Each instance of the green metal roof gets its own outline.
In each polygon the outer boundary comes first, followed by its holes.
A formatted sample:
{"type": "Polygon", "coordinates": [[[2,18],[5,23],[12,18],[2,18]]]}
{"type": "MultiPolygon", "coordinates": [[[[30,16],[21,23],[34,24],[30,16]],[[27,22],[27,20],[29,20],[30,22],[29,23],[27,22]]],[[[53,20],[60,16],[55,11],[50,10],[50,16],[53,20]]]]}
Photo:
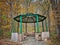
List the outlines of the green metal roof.
{"type": "Polygon", "coordinates": [[[15,17],[14,20],[17,20],[15,21],[20,22],[20,16],[22,16],[22,22],[25,23],[36,23],[37,21],[36,20],[36,16],[38,16],[38,22],[40,22],[46,19],[46,17],[38,14],[28,13],[27,14],[23,14],[15,17]]]}

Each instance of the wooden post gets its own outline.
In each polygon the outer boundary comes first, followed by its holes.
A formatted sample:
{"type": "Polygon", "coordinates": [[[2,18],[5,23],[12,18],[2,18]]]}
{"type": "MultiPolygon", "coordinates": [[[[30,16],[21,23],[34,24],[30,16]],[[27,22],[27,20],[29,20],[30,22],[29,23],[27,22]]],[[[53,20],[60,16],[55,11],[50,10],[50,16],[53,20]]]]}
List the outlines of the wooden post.
{"type": "Polygon", "coordinates": [[[22,16],[20,16],[20,32],[22,35],[22,16]]]}
{"type": "Polygon", "coordinates": [[[44,22],[42,20],[42,29],[44,33],[44,22]]]}
{"type": "Polygon", "coordinates": [[[39,27],[38,20],[38,16],[36,16],[36,22],[37,20],[36,24],[37,28],[37,32],[39,33],[39,27]]]}

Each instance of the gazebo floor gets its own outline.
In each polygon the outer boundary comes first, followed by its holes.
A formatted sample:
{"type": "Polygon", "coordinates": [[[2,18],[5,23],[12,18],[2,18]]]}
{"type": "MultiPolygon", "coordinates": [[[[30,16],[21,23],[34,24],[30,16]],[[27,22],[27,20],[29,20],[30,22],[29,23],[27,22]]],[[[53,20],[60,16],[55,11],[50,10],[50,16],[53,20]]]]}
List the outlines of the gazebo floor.
{"type": "Polygon", "coordinates": [[[48,45],[43,41],[34,40],[36,39],[33,37],[27,37],[27,39],[21,43],[23,44],[21,45],[48,45]]]}
{"type": "Polygon", "coordinates": [[[0,41],[0,45],[47,45],[46,42],[42,41],[38,41],[33,37],[29,37],[31,36],[28,37],[24,40],[21,42],[17,41],[17,42],[12,41],[9,39],[1,39],[0,41]]]}

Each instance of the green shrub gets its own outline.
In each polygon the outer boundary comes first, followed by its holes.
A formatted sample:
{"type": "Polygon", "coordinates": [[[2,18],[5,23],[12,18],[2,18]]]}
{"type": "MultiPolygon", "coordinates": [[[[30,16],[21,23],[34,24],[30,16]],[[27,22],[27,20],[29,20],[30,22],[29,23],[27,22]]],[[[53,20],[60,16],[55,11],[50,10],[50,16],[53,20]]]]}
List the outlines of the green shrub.
{"type": "Polygon", "coordinates": [[[6,32],[7,37],[8,36],[11,36],[11,32],[6,32]]]}

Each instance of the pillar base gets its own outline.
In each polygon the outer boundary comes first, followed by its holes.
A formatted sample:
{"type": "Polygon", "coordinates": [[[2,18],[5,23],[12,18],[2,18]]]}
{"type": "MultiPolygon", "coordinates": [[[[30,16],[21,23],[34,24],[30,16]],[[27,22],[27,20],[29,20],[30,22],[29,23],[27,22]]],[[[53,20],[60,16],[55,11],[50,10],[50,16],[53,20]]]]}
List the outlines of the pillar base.
{"type": "Polygon", "coordinates": [[[24,34],[19,34],[18,39],[19,41],[23,41],[24,39],[24,34]]]}
{"type": "Polygon", "coordinates": [[[49,32],[42,32],[42,40],[47,40],[50,36],[49,37],[49,32]]]}
{"type": "Polygon", "coordinates": [[[42,40],[41,37],[41,33],[35,33],[35,39],[38,40],[42,40]]]}
{"type": "Polygon", "coordinates": [[[11,36],[11,40],[14,41],[18,41],[18,33],[12,33],[11,36]]]}

